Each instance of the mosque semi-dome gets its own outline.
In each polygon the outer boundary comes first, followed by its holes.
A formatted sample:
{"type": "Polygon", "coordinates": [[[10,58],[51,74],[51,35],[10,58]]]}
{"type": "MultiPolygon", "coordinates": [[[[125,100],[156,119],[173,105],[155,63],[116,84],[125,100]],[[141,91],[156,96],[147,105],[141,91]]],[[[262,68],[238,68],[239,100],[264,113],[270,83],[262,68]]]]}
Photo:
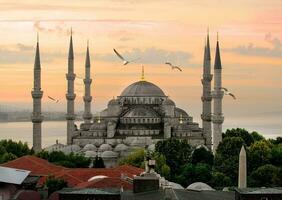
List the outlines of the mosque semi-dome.
{"type": "Polygon", "coordinates": [[[156,85],[150,82],[142,80],[134,83],[130,85],[124,89],[120,96],[127,97],[164,97],[166,96],[162,90],[156,85]]]}

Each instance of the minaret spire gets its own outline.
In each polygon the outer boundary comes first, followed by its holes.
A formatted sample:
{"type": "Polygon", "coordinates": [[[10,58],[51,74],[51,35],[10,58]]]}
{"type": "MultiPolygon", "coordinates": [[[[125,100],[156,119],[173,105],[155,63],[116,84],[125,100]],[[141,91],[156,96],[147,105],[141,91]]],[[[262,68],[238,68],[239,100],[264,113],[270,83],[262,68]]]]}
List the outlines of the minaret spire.
{"type": "Polygon", "coordinates": [[[66,117],[67,121],[67,144],[72,144],[72,138],[75,128],[74,122],[75,118],[74,109],[74,101],[76,96],[74,92],[74,82],[76,75],[74,72],[74,56],[73,49],[72,32],[72,28],[71,30],[70,41],[68,59],[68,73],[66,74],[67,84],[67,92],[66,96],[67,102],[67,113],[66,117]]]}
{"type": "Polygon", "coordinates": [[[85,94],[83,98],[84,102],[84,115],[83,113],[84,125],[86,129],[90,128],[92,116],[91,109],[91,103],[92,99],[91,92],[91,86],[92,80],[90,77],[90,63],[89,46],[89,41],[87,41],[86,59],[85,62],[85,77],[84,81],[85,87],[85,94]]]}
{"type": "Polygon", "coordinates": [[[219,143],[222,141],[222,126],[224,119],[222,112],[222,101],[224,93],[222,90],[222,68],[220,55],[220,51],[218,37],[217,35],[216,54],[215,53],[214,73],[214,88],[213,97],[214,101],[213,112],[212,123],[213,121],[213,149],[214,153],[215,153],[219,143]]]}
{"type": "Polygon", "coordinates": [[[42,138],[41,133],[41,126],[43,119],[43,117],[41,111],[41,100],[43,95],[43,91],[41,91],[41,67],[40,58],[39,45],[38,34],[37,36],[37,40],[35,57],[34,68],[34,85],[33,90],[31,93],[33,100],[33,111],[31,119],[33,124],[33,148],[35,152],[37,152],[41,151],[42,147],[41,142],[42,138]]]}
{"type": "Polygon", "coordinates": [[[141,80],[144,81],[145,81],[144,68],[144,66],[142,64],[142,69],[141,80]]]}
{"type": "Polygon", "coordinates": [[[204,51],[203,72],[202,84],[203,86],[203,94],[201,98],[202,102],[202,113],[201,117],[202,119],[202,123],[203,133],[205,137],[205,144],[210,150],[211,148],[212,142],[212,138],[211,117],[211,104],[212,100],[211,91],[211,83],[212,79],[211,70],[211,65],[210,48],[209,35],[209,31],[208,29],[207,34],[206,41],[204,51]]]}

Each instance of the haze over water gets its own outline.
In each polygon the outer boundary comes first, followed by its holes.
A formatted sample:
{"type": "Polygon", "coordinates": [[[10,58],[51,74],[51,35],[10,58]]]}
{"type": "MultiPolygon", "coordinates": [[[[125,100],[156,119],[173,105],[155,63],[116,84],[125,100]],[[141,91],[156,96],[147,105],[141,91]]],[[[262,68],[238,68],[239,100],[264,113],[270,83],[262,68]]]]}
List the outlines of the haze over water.
{"type": "MultiPolygon", "coordinates": [[[[257,118],[237,118],[227,119],[223,126],[224,131],[229,128],[243,127],[250,131],[256,131],[260,133],[267,138],[275,138],[282,135],[282,129],[281,118],[274,118],[267,120],[263,118],[255,117],[257,118]]],[[[32,122],[9,122],[7,123],[0,123],[0,139],[11,139],[16,141],[20,141],[27,142],[29,146],[32,146],[32,122]]],[[[46,121],[48,122],[43,122],[42,127],[42,144],[44,148],[55,143],[58,138],[59,142],[65,144],[66,142],[66,121],[46,121]]],[[[195,122],[199,122],[199,119],[195,118],[195,122]]],[[[81,124],[78,121],[77,124],[81,124]]]]}

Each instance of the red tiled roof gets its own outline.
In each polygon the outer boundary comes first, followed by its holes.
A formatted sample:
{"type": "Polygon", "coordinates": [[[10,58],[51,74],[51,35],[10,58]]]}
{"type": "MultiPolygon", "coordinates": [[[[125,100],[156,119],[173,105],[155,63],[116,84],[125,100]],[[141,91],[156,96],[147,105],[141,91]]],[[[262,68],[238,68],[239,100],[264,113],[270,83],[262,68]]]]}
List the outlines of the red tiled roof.
{"type": "Polygon", "coordinates": [[[30,190],[22,190],[17,193],[15,198],[13,199],[20,200],[41,200],[40,194],[38,192],[30,190]]]}
{"type": "Polygon", "coordinates": [[[67,168],[50,163],[46,160],[39,158],[35,156],[24,156],[9,162],[2,164],[2,166],[15,168],[27,170],[31,171],[31,175],[43,176],[39,179],[38,185],[43,185],[49,175],[53,175],[57,178],[62,178],[67,182],[70,187],[86,182],[91,178],[95,176],[102,175],[112,178],[120,178],[122,174],[131,178],[135,175],[138,175],[144,171],[143,169],[128,165],[124,165],[113,168],[107,168],[109,169],[101,168],[67,168]]]}
{"type": "Polygon", "coordinates": [[[102,178],[88,182],[84,182],[77,185],[76,188],[119,188],[117,189],[122,188],[125,190],[131,190],[133,189],[133,185],[127,181],[120,178],[117,178],[109,177],[107,178],[102,178]]]}
{"type": "Polygon", "coordinates": [[[46,160],[33,156],[27,155],[5,163],[3,164],[2,165],[2,166],[7,167],[22,169],[31,171],[31,175],[43,176],[47,176],[59,171],[60,171],[65,168],[64,167],[58,166],[50,163],[46,160]]]}

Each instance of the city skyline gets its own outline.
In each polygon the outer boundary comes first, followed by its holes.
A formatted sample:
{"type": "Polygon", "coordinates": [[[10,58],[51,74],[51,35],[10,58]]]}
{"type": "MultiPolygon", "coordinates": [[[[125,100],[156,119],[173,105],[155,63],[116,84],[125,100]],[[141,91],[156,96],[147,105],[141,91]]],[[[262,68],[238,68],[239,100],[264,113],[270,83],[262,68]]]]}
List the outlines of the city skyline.
{"type": "MultiPolygon", "coordinates": [[[[281,30],[279,21],[282,17],[278,11],[282,6],[279,1],[257,1],[254,8],[254,1],[231,1],[227,3],[219,1],[206,1],[189,3],[184,1],[173,2],[168,0],[159,8],[160,1],[147,1],[140,3],[133,1],[107,1],[107,3],[86,1],[81,4],[78,0],[71,3],[50,1],[44,1],[36,4],[32,1],[2,3],[1,10],[0,33],[1,37],[0,54],[1,59],[0,66],[1,73],[0,86],[2,94],[0,104],[17,105],[31,108],[31,102],[30,91],[32,87],[32,74],[37,31],[40,36],[41,63],[42,67],[43,111],[51,109],[65,111],[65,102],[68,45],[70,28],[73,27],[73,33],[75,61],[75,72],[79,77],[84,77],[84,64],[87,41],[89,39],[93,83],[91,87],[93,99],[92,105],[94,113],[100,111],[113,96],[118,96],[127,85],[140,79],[142,62],[123,67],[111,49],[116,48],[129,58],[139,56],[143,58],[146,80],[158,85],[192,116],[199,117],[201,112],[201,79],[203,60],[204,39],[209,26],[213,62],[215,54],[216,35],[218,31],[221,48],[223,71],[223,85],[231,90],[239,99],[235,101],[227,95],[224,99],[223,109],[225,117],[256,116],[267,116],[282,118],[281,102],[282,98],[281,86],[282,82],[280,75],[282,71],[281,65],[282,57],[281,30]],[[169,60],[183,66],[183,72],[172,71],[163,63],[169,60]],[[61,104],[56,104],[47,99],[48,94],[61,100],[61,104]],[[238,12],[230,12],[237,7],[238,12]],[[144,8],[148,10],[144,16],[143,12],[144,8]]],[[[76,90],[78,96],[76,100],[76,110],[82,110],[83,104],[83,82],[77,79],[76,90]]]]}

